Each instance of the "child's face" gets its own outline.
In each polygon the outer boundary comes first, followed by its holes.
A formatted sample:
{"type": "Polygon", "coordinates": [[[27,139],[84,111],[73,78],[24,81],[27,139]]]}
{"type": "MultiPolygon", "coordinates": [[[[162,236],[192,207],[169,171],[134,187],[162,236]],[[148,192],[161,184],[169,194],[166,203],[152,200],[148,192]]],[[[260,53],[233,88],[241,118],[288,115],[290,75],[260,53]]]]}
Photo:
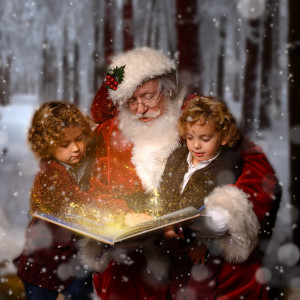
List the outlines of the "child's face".
{"type": "Polygon", "coordinates": [[[192,156],[192,164],[196,165],[203,161],[213,158],[219,151],[221,146],[226,144],[225,140],[222,141],[218,133],[211,122],[208,122],[203,125],[196,123],[192,126],[188,124],[187,129],[186,138],[187,146],[192,156]]]}
{"type": "Polygon", "coordinates": [[[73,165],[78,163],[83,157],[85,153],[86,146],[86,142],[81,127],[76,126],[72,126],[62,130],[62,137],[57,146],[53,151],[54,158],[60,161],[69,165],[73,165]]]}

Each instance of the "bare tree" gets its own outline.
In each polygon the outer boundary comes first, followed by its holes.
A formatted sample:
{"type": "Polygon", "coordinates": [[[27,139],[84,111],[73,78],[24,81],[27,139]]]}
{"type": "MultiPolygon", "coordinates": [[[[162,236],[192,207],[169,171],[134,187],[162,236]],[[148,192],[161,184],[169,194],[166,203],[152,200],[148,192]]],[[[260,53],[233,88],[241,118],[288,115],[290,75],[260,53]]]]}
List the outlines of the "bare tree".
{"type": "Polygon", "coordinates": [[[101,20],[101,5],[103,1],[99,0],[93,0],[93,20],[94,36],[93,34],[94,40],[94,49],[92,57],[93,70],[92,83],[92,91],[95,93],[98,89],[100,85],[100,81],[102,80],[103,73],[102,75],[102,67],[101,69],[103,58],[105,58],[101,54],[101,46],[100,46],[102,39],[101,39],[103,32],[103,28],[101,20]]]}
{"type": "Polygon", "coordinates": [[[109,62],[114,53],[114,25],[116,20],[114,19],[114,15],[113,11],[115,6],[113,1],[109,0],[105,1],[105,11],[104,32],[104,52],[105,62],[109,62]]]}
{"type": "Polygon", "coordinates": [[[133,27],[133,13],[132,0],[124,0],[123,3],[123,47],[124,51],[126,51],[133,48],[134,44],[133,27]]]}
{"type": "Polygon", "coordinates": [[[63,93],[63,97],[65,100],[69,100],[70,96],[70,75],[69,54],[69,44],[68,31],[66,25],[64,27],[63,41],[62,58],[62,79],[63,93]]]}
{"type": "Polygon", "coordinates": [[[41,74],[39,78],[39,94],[41,101],[45,101],[51,98],[56,98],[57,94],[58,84],[58,72],[56,52],[55,46],[46,39],[42,42],[42,53],[41,58],[42,56],[41,74]]]}
{"type": "Polygon", "coordinates": [[[74,49],[73,47],[74,56],[73,54],[74,59],[73,64],[73,102],[78,106],[79,106],[80,98],[80,89],[79,74],[79,70],[78,66],[80,62],[80,56],[78,42],[75,40],[73,44],[74,49]]]}
{"type": "Polygon", "coordinates": [[[201,60],[199,50],[198,39],[194,37],[198,37],[199,26],[198,21],[197,6],[198,0],[188,0],[184,1],[178,0],[176,1],[177,7],[177,47],[179,54],[179,76],[182,83],[190,87],[191,92],[197,92],[201,91],[202,87],[200,74],[201,68],[201,60]]]}
{"type": "Polygon", "coordinates": [[[218,57],[218,71],[217,90],[217,97],[220,99],[224,99],[224,60],[225,52],[226,32],[226,16],[222,14],[220,22],[220,49],[218,57]]]}
{"type": "Polygon", "coordinates": [[[9,53],[4,61],[3,57],[0,60],[0,88],[1,92],[0,97],[0,104],[2,105],[6,105],[10,103],[10,93],[11,73],[11,69],[12,57],[9,53]]]}
{"type": "Polygon", "coordinates": [[[273,44],[272,35],[272,29],[271,24],[273,24],[276,19],[274,13],[277,13],[274,9],[274,0],[268,0],[267,7],[264,14],[263,19],[264,24],[263,25],[264,34],[263,35],[263,41],[262,58],[261,62],[262,66],[261,100],[259,106],[258,125],[260,129],[264,129],[270,127],[271,123],[270,114],[270,107],[272,100],[273,95],[272,90],[271,84],[272,78],[272,62],[273,58],[272,53],[272,42],[273,44]]]}
{"type": "MultiPolygon", "coordinates": [[[[1,56],[0,58],[0,90],[3,91],[4,89],[4,82],[3,65],[3,60],[1,56]]],[[[0,92],[0,104],[3,105],[5,104],[4,97],[4,93],[2,92],[0,92]]]]}
{"type": "Polygon", "coordinates": [[[258,18],[250,18],[248,23],[249,27],[249,34],[246,43],[246,49],[247,53],[246,60],[245,72],[244,87],[244,97],[242,107],[242,113],[243,117],[240,128],[245,135],[249,135],[254,132],[255,128],[257,99],[257,83],[259,79],[258,74],[258,69],[260,58],[260,47],[259,42],[260,36],[261,20],[258,18]]]}
{"type": "MultiPolygon", "coordinates": [[[[289,82],[290,94],[289,101],[290,123],[290,132],[291,136],[290,145],[290,154],[291,176],[290,174],[291,182],[291,200],[292,204],[300,212],[300,187],[299,183],[300,175],[300,124],[299,120],[300,104],[299,100],[300,96],[299,81],[300,83],[300,28],[299,24],[300,8],[299,2],[297,1],[289,0],[290,11],[290,20],[289,41],[290,47],[289,51],[290,67],[290,74],[292,74],[289,82]]],[[[300,230],[299,226],[296,226],[293,233],[295,242],[300,246],[300,242],[299,238],[300,230]]],[[[295,220],[295,224],[299,223],[299,214],[298,216],[298,220],[295,220]]]]}

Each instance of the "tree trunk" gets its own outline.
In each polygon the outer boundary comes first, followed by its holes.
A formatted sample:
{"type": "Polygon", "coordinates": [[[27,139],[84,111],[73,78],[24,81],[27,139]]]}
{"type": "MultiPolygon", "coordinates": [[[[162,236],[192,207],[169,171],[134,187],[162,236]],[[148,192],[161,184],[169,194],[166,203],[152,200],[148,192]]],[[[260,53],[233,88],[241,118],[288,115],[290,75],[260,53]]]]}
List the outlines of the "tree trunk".
{"type": "Polygon", "coordinates": [[[47,58],[49,62],[47,78],[47,83],[48,97],[52,98],[52,99],[57,97],[57,94],[59,82],[59,75],[58,77],[59,72],[57,64],[56,65],[57,60],[56,49],[54,45],[50,44],[49,48],[49,52],[47,58]]]}
{"type": "Polygon", "coordinates": [[[179,78],[180,82],[190,88],[190,92],[201,92],[202,87],[201,80],[201,61],[199,51],[199,44],[198,40],[199,32],[199,26],[197,17],[198,13],[197,6],[198,0],[187,0],[185,1],[179,0],[176,1],[177,5],[177,47],[179,54],[179,65],[178,69],[179,73],[179,78]]]}
{"type": "Polygon", "coordinates": [[[57,78],[57,73],[56,60],[55,49],[54,45],[50,44],[46,38],[43,42],[42,51],[42,66],[41,71],[42,75],[40,78],[40,91],[39,91],[41,102],[44,102],[51,98],[55,98],[57,94],[57,85],[58,87],[57,78]]]}
{"type": "Polygon", "coordinates": [[[133,48],[134,46],[133,27],[132,28],[133,19],[133,15],[132,0],[123,0],[123,51],[127,51],[133,48]]]}
{"type": "Polygon", "coordinates": [[[104,51],[105,61],[109,63],[111,59],[114,54],[114,25],[116,20],[114,20],[113,7],[113,2],[114,1],[109,0],[105,1],[105,13],[104,34],[104,51]]]}
{"type": "MultiPolygon", "coordinates": [[[[0,90],[3,91],[4,91],[5,81],[4,77],[3,64],[3,60],[1,56],[0,59],[0,90]]],[[[4,98],[5,94],[2,92],[0,92],[0,105],[5,105],[4,98]]]]}
{"type": "Polygon", "coordinates": [[[5,72],[4,74],[6,90],[5,95],[5,103],[8,104],[11,102],[10,95],[11,95],[10,91],[11,75],[11,71],[12,57],[9,53],[9,55],[7,55],[7,63],[5,68],[5,72]]]}
{"type": "Polygon", "coordinates": [[[242,132],[246,135],[250,136],[253,132],[256,127],[255,124],[256,116],[255,112],[256,108],[257,96],[258,65],[259,65],[259,39],[260,31],[259,33],[260,25],[260,19],[252,19],[249,21],[250,33],[247,39],[246,45],[246,49],[247,53],[245,70],[244,89],[244,96],[242,108],[242,122],[240,128],[242,132]]]}
{"type": "Polygon", "coordinates": [[[269,25],[274,23],[276,18],[272,10],[274,2],[273,0],[269,0],[266,7],[264,18],[264,28],[263,43],[262,62],[261,60],[262,68],[262,81],[261,100],[259,106],[259,119],[258,123],[259,129],[263,129],[271,127],[270,110],[270,106],[272,102],[272,88],[271,84],[272,80],[272,27],[269,25]]]}
{"type": "Polygon", "coordinates": [[[93,9],[94,17],[93,15],[94,31],[94,49],[92,58],[93,68],[93,73],[92,90],[95,94],[97,92],[101,83],[100,83],[103,75],[101,71],[100,47],[100,43],[101,25],[100,21],[101,19],[100,10],[101,12],[100,5],[100,0],[94,0],[93,3],[93,9]]]}
{"type": "Polygon", "coordinates": [[[175,17],[172,16],[176,13],[170,14],[171,9],[175,9],[173,7],[173,3],[169,1],[163,1],[161,2],[162,6],[162,12],[163,12],[161,17],[165,20],[167,35],[167,42],[168,48],[170,52],[170,57],[173,57],[177,50],[177,36],[174,32],[175,17]]]}
{"type": "Polygon", "coordinates": [[[149,45],[154,48],[158,49],[159,47],[159,22],[158,18],[159,14],[159,5],[158,0],[153,0],[153,10],[151,16],[151,21],[149,29],[150,30],[149,35],[150,40],[149,41],[148,45],[149,45]]]}
{"type": "Polygon", "coordinates": [[[70,95],[70,72],[68,56],[69,51],[68,42],[68,35],[66,25],[64,28],[64,36],[63,45],[62,66],[62,70],[63,90],[63,97],[65,101],[69,101],[70,95]]]}
{"type": "MultiPolygon", "coordinates": [[[[289,33],[289,42],[290,46],[289,53],[290,67],[289,72],[292,76],[289,81],[289,96],[290,134],[290,158],[291,172],[290,176],[291,180],[291,202],[298,212],[300,211],[300,169],[300,121],[299,117],[300,107],[300,91],[299,87],[300,77],[300,28],[299,24],[300,8],[299,1],[290,0],[289,3],[290,20],[289,33]]],[[[295,225],[294,234],[294,242],[300,246],[300,241],[299,237],[300,233],[300,227],[295,225]]],[[[299,223],[299,213],[298,215],[298,220],[295,220],[295,224],[299,223]]]]}
{"type": "Polygon", "coordinates": [[[80,61],[79,52],[79,47],[77,41],[75,41],[74,44],[74,58],[73,77],[73,91],[74,105],[75,103],[78,107],[79,106],[80,98],[80,89],[79,74],[79,70],[78,66],[80,61]]]}
{"type": "Polygon", "coordinates": [[[220,49],[218,59],[218,71],[217,90],[217,98],[220,99],[224,100],[224,60],[225,54],[226,30],[226,18],[225,16],[221,16],[220,25],[220,49]]]}

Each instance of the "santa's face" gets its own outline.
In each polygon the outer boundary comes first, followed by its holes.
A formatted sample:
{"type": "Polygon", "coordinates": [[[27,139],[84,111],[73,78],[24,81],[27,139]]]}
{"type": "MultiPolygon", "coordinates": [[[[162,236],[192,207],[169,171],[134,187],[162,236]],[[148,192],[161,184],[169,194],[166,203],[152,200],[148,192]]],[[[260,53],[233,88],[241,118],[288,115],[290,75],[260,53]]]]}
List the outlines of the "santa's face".
{"type": "Polygon", "coordinates": [[[160,87],[159,81],[157,79],[153,79],[146,82],[139,86],[133,94],[131,98],[126,101],[126,104],[131,113],[140,121],[145,123],[150,122],[162,115],[164,112],[164,106],[165,96],[160,87]]]}

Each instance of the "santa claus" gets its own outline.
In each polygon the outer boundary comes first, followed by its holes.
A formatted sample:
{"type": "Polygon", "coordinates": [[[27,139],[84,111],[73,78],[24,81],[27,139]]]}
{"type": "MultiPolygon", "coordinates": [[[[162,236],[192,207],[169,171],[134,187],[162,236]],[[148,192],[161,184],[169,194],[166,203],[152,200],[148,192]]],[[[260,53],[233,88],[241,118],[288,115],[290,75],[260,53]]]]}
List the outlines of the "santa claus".
{"type": "MultiPolygon", "coordinates": [[[[126,200],[129,207],[137,212],[149,212],[155,215],[156,203],[151,201],[159,191],[162,176],[168,157],[179,146],[179,135],[177,129],[177,123],[186,94],[186,90],[177,84],[175,63],[159,51],[148,48],[137,48],[117,56],[113,59],[104,82],[94,99],[92,106],[92,116],[98,125],[95,131],[96,143],[97,175],[94,182],[93,191],[106,197],[119,198],[126,200]]],[[[205,214],[212,215],[215,226],[211,233],[203,232],[203,236],[212,238],[208,248],[224,258],[216,284],[216,298],[221,299],[262,299],[267,297],[262,284],[255,277],[260,265],[259,261],[253,253],[258,240],[259,226],[265,219],[274,202],[277,182],[274,172],[266,157],[259,147],[243,138],[236,150],[242,157],[244,164],[243,171],[235,185],[218,190],[206,200],[205,214]],[[222,235],[217,231],[222,223],[222,235]],[[224,235],[224,223],[227,229],[224,235]],[[215,211],[219,212],[215,218],[215,211]]],[[[82,252],[86,264],[96,271],[94,275],[95,299],[169,299],[179,299],[180,295],[169,290],[178,283],[169,281],[164,270],[168,264],[166,256],[149,255],[149,245],[144,247],[138,243],[124,251],[124,247],[113,250],[91,241],[84,245],[82,252]]],[[[203,299],[204,295],[195,295],[195,299],[203,299]]],[[[173,291],[181,290],[177,285],[173,291]]],[[[199,286],[202,282],[195,280],[199,286]]]]}

